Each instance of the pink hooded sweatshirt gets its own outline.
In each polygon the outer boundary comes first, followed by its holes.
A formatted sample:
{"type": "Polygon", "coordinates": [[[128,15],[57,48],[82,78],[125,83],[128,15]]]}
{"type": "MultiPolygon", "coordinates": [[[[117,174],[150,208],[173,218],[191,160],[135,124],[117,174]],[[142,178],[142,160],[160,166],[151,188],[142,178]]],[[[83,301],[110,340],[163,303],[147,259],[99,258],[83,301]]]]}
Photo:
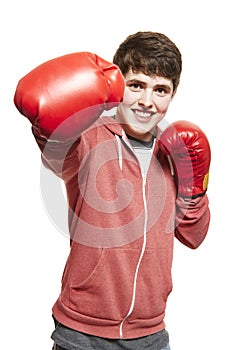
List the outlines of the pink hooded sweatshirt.
{"type": "Polygon", "coordinates": [[[207,195],[187,201],[178,197],[168,158],[159,150],[157,140],[152,150],[152,155],[147,174],[143,175],[138,161],[120,124],[110,117],[102,117],[74,142],[69,144],[52,142],[47,142],[35,129],[33,132],[42,151],[43,164],[64,180],[67,192],[69,216],[70,251],[62,278],[61,292],[52,310],[55,317],[62,324],[77,331],[108,338],[137,338],[157,332],[165,328],[164,319],[167,299],[172,289],[171,268],[172,264],[174,236],[191,249],[197,248],[205,238],[208,230],[210,215],[207,195]]]}

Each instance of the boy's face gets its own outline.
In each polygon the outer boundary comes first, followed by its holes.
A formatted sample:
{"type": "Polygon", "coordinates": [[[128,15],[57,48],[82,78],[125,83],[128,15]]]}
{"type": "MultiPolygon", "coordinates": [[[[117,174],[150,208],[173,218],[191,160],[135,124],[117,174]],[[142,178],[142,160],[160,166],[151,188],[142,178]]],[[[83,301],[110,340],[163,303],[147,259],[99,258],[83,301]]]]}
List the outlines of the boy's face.
{"type": "Polygon", "coordinates": [[[174,94],[172,80],[158,76],[149,76],[142,73],[136,73],[129,71],[125,77],[125,83],[126,83],[123,101],[117,109],[116,120],[121,123],[126,133],[135,138],[140,139],[145,141],[149,141],[156,126],[164,117],[174,94]]]}

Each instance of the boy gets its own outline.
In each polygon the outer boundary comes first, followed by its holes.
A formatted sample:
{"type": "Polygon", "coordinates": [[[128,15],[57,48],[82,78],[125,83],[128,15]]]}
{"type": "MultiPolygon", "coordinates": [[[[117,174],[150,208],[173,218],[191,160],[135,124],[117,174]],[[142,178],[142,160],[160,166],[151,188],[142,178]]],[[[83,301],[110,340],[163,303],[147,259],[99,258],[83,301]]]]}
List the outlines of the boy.
{"type": "Polygon", "coordinates": [[[175,44],[163,34],[151,32],[138,32],[128,37],[118,48],[112,64],[91,53],[80,53],[68,55],[49,61],[33,70],[19,82],[15,95],[15,106],[31,121],[33,133],[41,150],[43,164],[64,180],[66,186],[69,210],[70,252],[63,274],[61,292],[52,310],[56,328],[52,334],[55,350],[70,349],[130,349],[169,350],[169,339],[164,320],[167,298],[172,289],[171,269],[174,237],[190,248],[197,248],[205,237],[208,230],[210,216],[206,192],[210,159],[210,149],[205,135],[196,125],[183,121],[176,122],[162,131],[158,125],[163,119],[178,87],[182,66],[181,54],[175,44]],[[112,118],[101,113],[108,108],[113,112],[112,118]]]}

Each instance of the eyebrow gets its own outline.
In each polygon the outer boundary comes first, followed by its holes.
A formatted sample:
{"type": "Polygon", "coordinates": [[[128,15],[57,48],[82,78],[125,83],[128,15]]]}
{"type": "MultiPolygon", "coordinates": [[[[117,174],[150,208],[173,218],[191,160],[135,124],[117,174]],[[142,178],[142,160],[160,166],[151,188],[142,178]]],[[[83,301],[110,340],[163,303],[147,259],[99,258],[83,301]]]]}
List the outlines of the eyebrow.
{"type": "Polygon", "coordinates": [[[169,91],[171,91],[172,88],[168,85],[166,84],[156,84],[156,87],[167,89],[169,91]]]}
{"type": "Polygon", "coordinates": [[[133,83],[146,84],[145,82],[137,79],[131,79],[126,82],[128,83],[133,83]]]}

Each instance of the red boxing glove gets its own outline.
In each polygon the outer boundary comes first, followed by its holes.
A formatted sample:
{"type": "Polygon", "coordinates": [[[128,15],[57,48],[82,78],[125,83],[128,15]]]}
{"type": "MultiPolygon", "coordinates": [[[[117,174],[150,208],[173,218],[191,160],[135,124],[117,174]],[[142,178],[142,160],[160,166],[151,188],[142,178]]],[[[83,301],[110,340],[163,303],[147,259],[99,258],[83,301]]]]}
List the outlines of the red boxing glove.
{"type": "Polygon", "coordinates": [[[55,132],[51,138],[62,139],[78,136],[94,122],[104,110],[110,109],[116,105],[122,100],[125,86],[122,74],[117,66],[104,60],[95,54],[87,52],[79,52],[62,56],[48,61],[35,68],[20,80],[17,86],[14,98],[15,105],[22,115],[27,117],[33,125],[39,132],[40,136],[50,137],[55,132]]]}
{"type": "Polygon", "coordinates": [[[175,176],[177,184],[178,195],[185,197],[194,198],[205,194],[208,185],[209,167],[210,167],[211,153],[209,143],[207,138],[203,131],[196,125],[188,121],[182,121],[177,121],[171,124],[162,134],[159,141],[160,149],[166,154],[170,156],[175,172],[175,176]]]}

